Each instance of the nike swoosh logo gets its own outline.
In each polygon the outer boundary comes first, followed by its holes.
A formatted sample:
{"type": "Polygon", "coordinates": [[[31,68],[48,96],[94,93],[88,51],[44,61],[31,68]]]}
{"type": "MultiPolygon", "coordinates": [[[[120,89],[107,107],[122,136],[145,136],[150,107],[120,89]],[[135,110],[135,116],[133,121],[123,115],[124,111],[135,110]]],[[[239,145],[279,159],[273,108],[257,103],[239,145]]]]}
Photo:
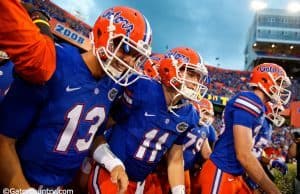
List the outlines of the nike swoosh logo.
{"type": "Polygon", "coordinates": [[[153,117],[157,115],[151,114],[150,114],[147,112],[146,111],[144,115],[147,117],[153,117]]]}
{"type": "Polygon", "coordinates": [[[81,89],[81,87],[71,88],[69,87],[71,86],[67,86],[66,91],[66,92],[70,92],[75,91],[81,89]]]}
{"type": "Polygon", "coordinates": [[[235,180],[232,178],[228,178],[229,183],[230,182],[235,180]]]}

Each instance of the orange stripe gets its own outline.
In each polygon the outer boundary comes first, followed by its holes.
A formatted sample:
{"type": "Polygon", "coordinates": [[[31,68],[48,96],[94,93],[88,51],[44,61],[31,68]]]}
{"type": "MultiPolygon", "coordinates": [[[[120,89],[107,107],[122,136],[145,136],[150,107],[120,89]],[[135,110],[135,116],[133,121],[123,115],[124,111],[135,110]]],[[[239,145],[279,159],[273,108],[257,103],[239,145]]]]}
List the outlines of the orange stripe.
{"type": "Polygon", "coordinates": [[[250,99],[244,96],[239,96],[239,98],[241,98],[256,106],[261,110],[262,108],[262,106],[250,99]]]}

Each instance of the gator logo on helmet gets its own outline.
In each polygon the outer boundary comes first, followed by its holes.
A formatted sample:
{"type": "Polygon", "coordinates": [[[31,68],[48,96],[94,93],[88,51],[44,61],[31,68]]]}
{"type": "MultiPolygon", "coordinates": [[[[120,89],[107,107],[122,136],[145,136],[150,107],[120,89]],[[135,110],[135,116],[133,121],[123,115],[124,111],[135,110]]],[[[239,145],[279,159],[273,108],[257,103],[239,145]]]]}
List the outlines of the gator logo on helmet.
{"type": "Polygon", "coordinates": [[[108,10],[101,16],[107,19],[110,19],[111,16],[114,15],[114,18],[113,23],[117,24],[121,23],[123,25],[121,26],[124,30],[125,29],[127,35],[129,36],[132,31],[133,31],[134,27],[134,25],[129,21],[121,15],[121,12],[114,12],[113,8],[108,10]]]}
{"type": "Polygon", "coordinates": [[[155,61],[160,61],[161,59],[162,58],[156,55],[152,55],[150,58],[155,61]]]}
{"type": "Polygon", "coordinates": [[[177,52],[178,51],[173,52],[175,51],[170,51],[166,54],[167,58],[171,58],[172,55],[176,60],[181,60],[186,63],[188,63],[190,61],[188,57],[182,54],[177,52]]]}
{"type": "Polygon", "coordinates": [[[260,72],[264,72],[277,73],[280,75],[284,75],[284,72],[279,68],[275,67],[271,65],[263,65],[258,67],[257,67],[260,72]]]}

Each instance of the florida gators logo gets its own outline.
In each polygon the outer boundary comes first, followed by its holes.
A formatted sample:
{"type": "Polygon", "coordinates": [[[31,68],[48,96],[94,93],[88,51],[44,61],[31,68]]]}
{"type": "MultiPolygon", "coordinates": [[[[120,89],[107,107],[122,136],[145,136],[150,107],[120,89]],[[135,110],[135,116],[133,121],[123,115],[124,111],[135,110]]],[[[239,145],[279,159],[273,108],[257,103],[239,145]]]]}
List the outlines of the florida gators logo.
{"type": "Polygon", "coordinates": [[[167,58],[171,58],[171,56],[175,57],[173,58],[177,60],[182,60],[183,62],[188,63],[190,60],[188,57],[176,51],[175,52],[171,50],[172,51],[169,51],[166,55],[167,58]]]}
{"type": "Polygon", "coordinates": [[[111,101],[115,100],[116,97],[118,93],[118,90],[116,88],[112,88],[108,93],[108,99],[111,101]]]}
{"type": "Polygon", "coordinates": [[[119,23],[123,24],[120,26],[124,29],[125,29],[127,36],[131,36],[130,35],[134,28],[134,26],[130,21],[126,19],[122,16],[122,12],[121,11],[117,12],[116,11],[115,13],[113,9],[110,9],[102,15],[102,17],[108,19],[108,21],[113,14],[114,16],[113,23],[115,24],[119,24],[119,23]]]}
{"type": "Polygon", "coordinates": [[[280,75],[284,75],[284,73],[281,69],[271,65],[264,65],[257,67],[260,72],[264,72],[277,73],[280,75]]]}
{"type": "Polygon", "coordinates": [[[188,124],[184,122],[181,122],[176,125],[176,130],[180,133],[181,133],[187,130],[189,125],[188,124]]]}

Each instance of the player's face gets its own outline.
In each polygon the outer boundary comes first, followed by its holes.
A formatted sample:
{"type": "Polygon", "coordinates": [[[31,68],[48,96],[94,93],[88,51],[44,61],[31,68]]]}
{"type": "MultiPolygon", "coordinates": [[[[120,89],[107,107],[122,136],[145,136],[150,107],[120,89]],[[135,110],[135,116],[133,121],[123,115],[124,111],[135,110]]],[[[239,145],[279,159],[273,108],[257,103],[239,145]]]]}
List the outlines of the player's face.
{"type": "MultiPolygon", "coordinates": [[[[116,56],[120,58],[131,67],[135,68],[136,64],[138,60],[141,56],[138,52],[133,49],[131,49],[131,51],[127,53],[122,49],[118,49],[116,56]]],[[[127,70],[126,66],[123,65],[118,61],[114,59],[112,62],[112,66],[120,72],[123,72],[127,70]]]]}
{"type": "Polygon", "coordinates": [[[180,76],[184,77],[184,80],[186,80],[184,84],[188,87],[188,88],[193,90],[197,88],[197,84],[195,83],[199,83],[200,77],[201,79],[201,74],[197,72],[190,69],[186,69],[184,70],[180,70],[180,74],[181,74],[180,76]]]}
{"type": "Polygon", "coordinates": [[[207,124],[211,124],[209,123],[213,121],[213,117],[209,112],[205,111],[202,112],[203,116],[203,121],[207,124]]]}

